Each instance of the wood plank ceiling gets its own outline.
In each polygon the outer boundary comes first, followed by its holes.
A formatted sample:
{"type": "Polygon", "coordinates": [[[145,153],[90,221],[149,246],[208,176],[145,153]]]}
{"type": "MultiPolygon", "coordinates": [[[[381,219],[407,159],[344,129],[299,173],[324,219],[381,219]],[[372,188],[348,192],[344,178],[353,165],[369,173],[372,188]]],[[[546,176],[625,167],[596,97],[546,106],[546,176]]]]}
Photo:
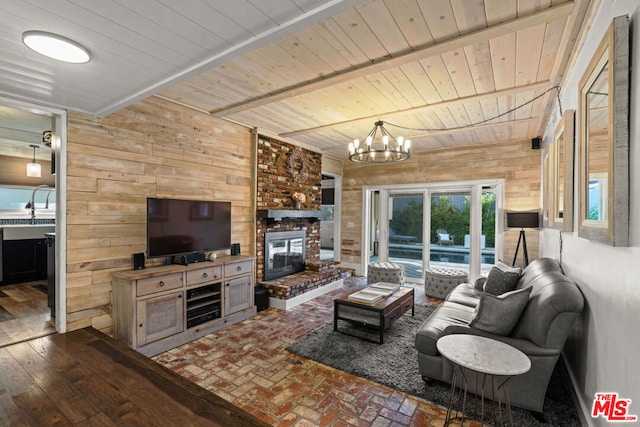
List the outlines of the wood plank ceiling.
{"type": "MultiPolygon", "coordinates": [[[[340,158],[346,158],[348,141],[366,136],[376,120],[384,120],[392,133],[412,140],[412,151],[530,139],[541,135],[552,114],[557,114],[555,85],[562,85],[563,74],[572,54],[591,0],[373,0],[362,2],[284,0],[276,2],[222,1],[181,2],[170,9],[166,0],[129,1],[76,1],[87,9],[85,15],[74,14],[70,36],[83,41],[83,18],[99,25],[101,36],[92,38],[91,48],[113,62],[113,67],[89,71],[104,74],[104,85],[118,89],[127,81],[128,93],[109,91],[112,97],[103,100],[104,91],[86,92],[87,104],[75,107],[64,104],[67,99],[85,90],[80,69],[73,69],[78,85],[62,95],[60,106],[104,115],[152,94],[188,107],[251,126],[340,158]],[[224,35],[228,22],[243,22],[244,32],[224,35]],[[120,57],[131,50],[138,55],[128,69],[120,57]],[[132,19],[152,10],[143,22],[132,19]],[[128,47],[122,55],[116,48],[124,43],[128,47]],[[211,42],[215,32],[218,45],[211,42]]],[[[25,14],[10,0],[11,8],[3,3],[0,10],[12,13],[12,21],[25,14]]],[[[71,1],[58,0],[50,7],[71,7],[71,1]]],[[[43,64],[24,63],[24,69],[36,69],[43,64]]],[[[12,24],[16,31],[27,29],[25,25],[12,24]]],[[[97,56],[93,68],[102,65],[97,56]]],[[[36,10],[35,0],[26,2],[36,10]]],[[[0,92],[8,91],[0,83],[0,92]]]]}
{"type": "Polygon", "coordinates": [[[378,118],[392,125],[386,126],[393,134],[411,138],[413,151],[534,138],[542,134],[551,113],[557,114],[555,90],[547,91],[560,83],[587,6],[587,2],[564,2],[513,0],[457,0],[435,1],[405,0],[373,0],[365,3],[253,51],[160,93],[165,98],[288,137],[333,156],[345,158],[348,141],[366,136],[378,118]],[[527,105],[510,113],[513,107],[527,105]]]}

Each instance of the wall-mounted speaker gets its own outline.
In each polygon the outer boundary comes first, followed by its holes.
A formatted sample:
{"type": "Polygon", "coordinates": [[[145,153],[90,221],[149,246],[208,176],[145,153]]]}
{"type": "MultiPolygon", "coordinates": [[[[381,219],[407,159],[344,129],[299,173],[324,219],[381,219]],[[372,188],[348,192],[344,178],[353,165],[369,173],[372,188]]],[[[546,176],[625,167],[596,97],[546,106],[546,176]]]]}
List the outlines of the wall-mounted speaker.
{"type": "Polygon", "coordinates": [[[136,253],[132,255],[133,259],[133,266],[134,270],[140,270],[145,268],[145,258],[144,253],[136,253]]]}
{"type": "Polygon", "coordinates": [[[541,145],[541,137],[536,137],[531,140],[531,145],[532,149],[540,149],[541,145]]]}

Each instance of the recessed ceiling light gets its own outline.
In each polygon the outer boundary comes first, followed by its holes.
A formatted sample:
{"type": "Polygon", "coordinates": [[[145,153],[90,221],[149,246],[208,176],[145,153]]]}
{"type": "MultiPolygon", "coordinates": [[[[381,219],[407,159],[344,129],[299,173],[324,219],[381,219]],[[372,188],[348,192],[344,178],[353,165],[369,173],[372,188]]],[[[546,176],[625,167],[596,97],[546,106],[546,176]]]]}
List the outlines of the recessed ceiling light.
{"type": "Polygon", "coordinates": [[[87,63],[90,59],[90,54],[88,50],[77,42],[62,36],[56,34],[40,31],[25,31],[22,36],[23,43],[28,47],[38,53],[53,59],[65,62],[74,63],[87,63]]]}

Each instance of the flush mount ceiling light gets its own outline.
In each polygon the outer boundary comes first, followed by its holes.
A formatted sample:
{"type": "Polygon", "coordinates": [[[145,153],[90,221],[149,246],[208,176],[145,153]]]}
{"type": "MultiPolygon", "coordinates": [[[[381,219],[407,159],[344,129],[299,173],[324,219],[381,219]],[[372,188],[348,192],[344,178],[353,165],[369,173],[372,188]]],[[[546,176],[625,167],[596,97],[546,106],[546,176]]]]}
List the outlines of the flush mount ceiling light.
{"type": "Polygon", "coordinates": [[[361,163],[376,163],[399,162],[406,160],[410,158],[410,140],[406,140],[400,136],[396,139],[385,129],[383,121],[376,121],[372,129],[363,141],[356,139],[349,144],[349,159],[354,162],[361,163]],[[380,139],[376,139],[379,133],[380,139]]]}
{"type": "Polygon", "coordinates": [[[74,63],[88,63],[91,57],[89,51],[85,47],[74,41],[65,37],[56,34],[40,31],[25,31],[22,36],[23,43],[28,47],[34,51],[50,58],[65,62],[74,63]]]}

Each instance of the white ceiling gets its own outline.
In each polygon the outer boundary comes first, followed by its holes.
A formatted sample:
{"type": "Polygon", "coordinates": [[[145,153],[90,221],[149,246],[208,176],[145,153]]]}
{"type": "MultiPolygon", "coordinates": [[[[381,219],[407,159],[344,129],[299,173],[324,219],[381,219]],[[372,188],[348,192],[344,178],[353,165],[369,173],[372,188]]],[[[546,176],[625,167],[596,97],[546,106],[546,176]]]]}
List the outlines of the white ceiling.
{"type": "Polygon", "coordinates": [[[555,91],[546,91],[561,82],[590,1],[540,0],[260,0],[5,0],[0,3],[0,95],[50,106],[104,116],[153,94],[197,110],[259,128],[334,156],[345,157],[348,140],[365,136],[378,118],[388,122],[391,133],[412,138],[413,151],[455,146],[529,139],[540,135],[554,110],[555,91]],[[40,56],[22,45],[21,34],[29,29],[58,33],[85,45],[94,56],[88,64],[65,64],[40,56]],[[523,103],[526,107],[510,111],[523,103]]]}

